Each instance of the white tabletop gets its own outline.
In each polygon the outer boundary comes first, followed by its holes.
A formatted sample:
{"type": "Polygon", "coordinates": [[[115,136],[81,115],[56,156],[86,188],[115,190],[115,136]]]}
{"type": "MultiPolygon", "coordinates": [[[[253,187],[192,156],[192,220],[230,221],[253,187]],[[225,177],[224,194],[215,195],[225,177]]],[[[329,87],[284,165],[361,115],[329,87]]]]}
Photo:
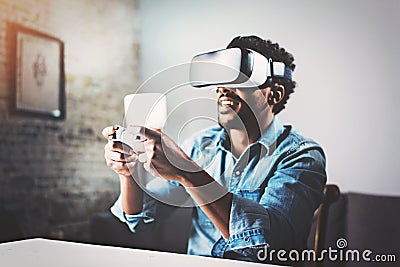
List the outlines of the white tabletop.
{"type": "Polygon", "coordinates": [[[193,267],[197,266],[228,267],[245,266],[252,267],[261,266],[266,267],[271,265],[253,263],[231,260],[171,253],[125,248],[121,248],[61,241],[49,240],[37,238],[0,244],[0,266],[9,267],[22,267],[26,266],[33,267],[64,267],[69,266],[78,267],[82,266],[109,267],[134,267],[138,266],[149,267],[155,266],[160,267],[181,267],[188,266],[193,267]]]}

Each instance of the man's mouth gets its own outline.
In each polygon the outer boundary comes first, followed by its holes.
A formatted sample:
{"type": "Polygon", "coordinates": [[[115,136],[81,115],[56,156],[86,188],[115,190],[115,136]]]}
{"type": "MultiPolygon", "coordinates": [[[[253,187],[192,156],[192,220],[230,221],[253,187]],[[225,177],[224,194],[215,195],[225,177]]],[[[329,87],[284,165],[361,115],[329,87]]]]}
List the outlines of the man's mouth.
{"type": "Polygon", "coordinates": [[[220,102],[222,104],[220,105],[226,106],[230,106],[234,105],[234,102],[229,100],[224,100],[220,102]]]}
{"type": "Polygon", "coordinates": [[[231,98],[224,96],[223,96],[218,100],[219,108],[220,106],[220,111],[224,111],[227,112],[231,110],[235,110],[238,107],[239,103],[231,98]]]}

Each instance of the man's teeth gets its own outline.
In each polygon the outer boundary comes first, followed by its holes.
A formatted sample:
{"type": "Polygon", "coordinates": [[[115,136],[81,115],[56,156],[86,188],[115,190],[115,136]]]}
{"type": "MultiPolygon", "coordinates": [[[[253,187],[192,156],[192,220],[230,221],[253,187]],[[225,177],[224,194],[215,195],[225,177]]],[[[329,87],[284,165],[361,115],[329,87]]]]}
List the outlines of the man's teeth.
{"type": "Polygon", "coordinates": [[[220,104],[225,105],[233,105],[233,101],[224,100],[220,102],[222,103],[220,104]]]}

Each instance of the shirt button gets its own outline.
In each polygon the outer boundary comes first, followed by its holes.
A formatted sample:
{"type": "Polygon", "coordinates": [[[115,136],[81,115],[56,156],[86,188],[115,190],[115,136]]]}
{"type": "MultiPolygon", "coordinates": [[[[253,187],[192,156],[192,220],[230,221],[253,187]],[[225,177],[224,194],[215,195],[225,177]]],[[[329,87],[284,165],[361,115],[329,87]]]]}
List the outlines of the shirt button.
{"type": "Polygon", "coordinates": [[[241,171],[238,170],[234,173],[238,176],[241,174],[241,171]]]}
{"type": "Polygon", "coordinates": [[[249,242],[250,241],[250,237],[246,236],[245,235],[244,240],[245,242],[249,242]]]}

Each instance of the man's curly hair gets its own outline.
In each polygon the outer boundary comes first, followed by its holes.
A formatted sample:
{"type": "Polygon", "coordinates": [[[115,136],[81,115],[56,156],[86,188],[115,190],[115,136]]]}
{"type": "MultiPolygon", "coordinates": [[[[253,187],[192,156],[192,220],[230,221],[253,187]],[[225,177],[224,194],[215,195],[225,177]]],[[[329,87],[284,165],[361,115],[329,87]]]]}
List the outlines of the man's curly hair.
{"type": "MultiPolygon", "coordinates": [[[[280,47],[278,43],[273,43],[269,40],[264,40],[259,37],[255,36],[238,36],[233,39],[227,47],[228,48],[238,47],[239,48],[245,48],[253,50],[263,55],[268,58],[270,58],[274,61],[283,62],[287,68],[290,68],[293,72],[295,68],[295,64],[293,64],[294,59],[293,55],[288,52],[283,48],[280,47]]],[[[272,110],[274,114],[277,114],[284,109],[287,102],[290,94],[294,92],[294,89],[297,83],[287,78],[279,77],[273,77],[273,79],[268,81],[263,85],[259,88],[264,88],[268,87],[275,88],[274,84],[277,83],[283,85],[285,89],[285,94],[283,98],[279,103],[274,106],[273,110],[272,110]]]]}

